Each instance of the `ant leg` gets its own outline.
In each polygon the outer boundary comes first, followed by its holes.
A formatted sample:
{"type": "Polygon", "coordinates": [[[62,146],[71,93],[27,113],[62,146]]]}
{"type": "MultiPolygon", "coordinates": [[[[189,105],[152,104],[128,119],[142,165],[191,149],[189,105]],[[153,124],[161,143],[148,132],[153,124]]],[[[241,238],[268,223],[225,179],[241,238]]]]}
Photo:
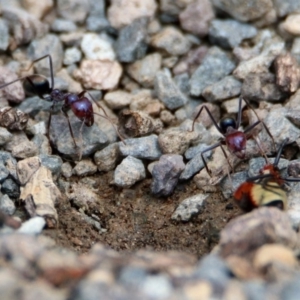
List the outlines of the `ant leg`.
{"type": "Polygon", "coordinates": [[[233,172],[234,172],[234,165],[233,167],[229,160],[228,156],[221,143],[220,145],[221,149],[229,165],[233,172]]]}
{"type": "MultiPolygon", "coordinates": [[[[271,139],[273,144],[274,151],[276,152],[276,146],[275,141],[269,129],[264,122],[260,119],[258,115],[249,102],[249,101],[243,98],[241,98],[252,111],[253,111],[257,118],[263,126],[265,129],[267,133],[271,139]]],[[[256,126],[255,124],[254,128],[256,126]]]]}
{"type": "Polygon", "coordinates": [[[281,144],[279,148],[275,159],[273,165],[276,166],[278,165],[280,158],[282,152],[284,147],[288,141],[290,139],[286,138],[281,144]]]}
{"type": "Polygon", "coordinates": [[[70,122],[69,117],[67,111],[64,107],[63,105],[62,110],[62,111],[67,119],[69,128],[74,144],[76,148],[78,147],[75,141],[74,133],[73,132],[70,122]]]}
{"type": "Polygon", "coordinates": [[[211,172],[208,167],[203,154],[206,152],[207,152],[216,148],[219,146],[221,146],[221,142],[219,142],[207,148],[203,151],[201,153],[201,157],[205,168],[210,177],[212,177],[211,172]]]}
{"type": "Polygon", "coordinates": [[[213,123],[219,132],[223,135],[224,135],[221,129],[212,115],[208,108],[204,105],[200,108],[200,109],[196,116],[195,117],[193,121],[192,128],[191,132],[192,131],[194,131],[194,127],[196,120],[200,115],[203,110],[204,109],[205,109],[213,123]]]}
{"type": "Polygon", "coordinates": [[[115,129],[121,141],[126,145],[126,141],[125,143],[124,139],[119,131],[118,127],[115,127],[112,121],[109,117],[104,109],[94,98],[88,91],[83,91],[78,94],[78,96],[79,98],[84,96],[85,93],[87,93],[95,104],[96,104],[98,108],[99,108],[103,111],[105,116],[102,115],[94,112],[94,114],[104,118],[108,120],[112,125],[115,129]]]}
{"type": "Polygon", "coordinates": [[[81,160],[82,156],[83,148],[83,136],[82,132],[84,123],[85,125],[85,120],[83,120],[79,130],[79,135],[80,143],[81,147],[80,145],[78,155],[79,156],[79,160],[81,160]]]}

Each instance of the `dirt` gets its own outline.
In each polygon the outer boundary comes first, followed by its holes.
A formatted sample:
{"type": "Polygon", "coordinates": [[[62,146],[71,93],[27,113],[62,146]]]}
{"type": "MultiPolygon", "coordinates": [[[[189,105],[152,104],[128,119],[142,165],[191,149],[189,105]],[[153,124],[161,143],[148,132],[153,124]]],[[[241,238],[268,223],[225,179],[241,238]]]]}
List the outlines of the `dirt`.
{"type": "MultiPolygon", "coordinates": [[[[180,202],[186,198],[201,192],[192,181],[178,185],[173,195],[167,198],[156,198],[151,195],[150,190],[151,179],[147,179],[129,189],[122,190],[110,184],[113,178],[113,171],[109,173],[95,176],[90,178],[96,181],[97,193],[105,204],[101,214],[96,205],[90,207],[88,214],[99,215],[101,226],[108,231],[102,233],[84,220],[81,213],[76,207],[72,207],[70,202],[65,195],[57,207],[59,218],[59,228],[52,230],[44,230],[44,234],[53,238],[59,246],[74,250],[79,253],[87,252],[95,243],[100,242],[116,250],[124,250],[133,251],[146,248],[158,251],[176,250],[194,254],[200,257],[209,252],[217,244],[219,232],[232,217],[239,214],[239,210],[232,204],[231,200],[225,200],[221,194],[212,194],[207,198],[207,202],[202,211],[189,222],[176,222],[170,219],[172,214],[180,202]]],[[[71,178],[72,183],[80,180],[77,178],[71,178]]]]}

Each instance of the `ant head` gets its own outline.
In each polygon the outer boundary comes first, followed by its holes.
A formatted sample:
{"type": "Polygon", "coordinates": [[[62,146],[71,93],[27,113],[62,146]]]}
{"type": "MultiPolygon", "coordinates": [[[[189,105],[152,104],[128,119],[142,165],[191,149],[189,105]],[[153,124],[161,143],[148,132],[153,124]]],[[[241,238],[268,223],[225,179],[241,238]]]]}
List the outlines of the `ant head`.
{"type": "Polygon", "coordinates": [[[230,117],[227,117],[223,118],[220,122],[220,128],[223,134],[226,134],[227,133],[227,129],[230,127],[236,129],[237,129],[236,126],[237,126],[236,121],[234,118],[230,117]]]}
{"type": "Polygon", "coordinates": [[[35,74],[26,77],[23,83],[24,91],[25,89],[26,94],[31,95],[41,95],[50,94],[51,92],[51,90],[50,85],[48,80],[45,76],[37,74],[35,74]]]}

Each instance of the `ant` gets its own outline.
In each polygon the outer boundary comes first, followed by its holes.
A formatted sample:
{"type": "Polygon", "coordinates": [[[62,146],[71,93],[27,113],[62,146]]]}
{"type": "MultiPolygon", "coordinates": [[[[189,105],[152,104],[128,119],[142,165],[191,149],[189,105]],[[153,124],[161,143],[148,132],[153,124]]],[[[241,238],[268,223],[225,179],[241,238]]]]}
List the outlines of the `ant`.
{"type": "MultiPolygon", "coordinates": [[[[21,80],[24,80],[23,84],[24,88],[27,93],[35,94],[44,100],[52,102],[52,104],[47,126],[47,133],[48,139],[52,115],[54,108],[57,103],[63,102],[63,105],[61,109],[68,121],[69,129],[75,146],[77,149],[77,146],[74,135],[67,112],[71,109],[74,114],[82,123],[80,130],[80,135],[82,135],[82,129],[83,125],[90,127],[94,124],[94,115],[98,115],[108,120],[113,124],[102,106],[94,100],[92,96],[85,90],[77,94],[75,93],[65,93],[58,89],[54,89],[54,79],[52,58],[50,54],[47,54],[33,61],[27,70],[31,69],[34,64],[39,61],[47,58],[49,59],[50,75],[50,81],[44,76],[39,74],[35,74],[22,77],[0,86],[0,89],[21,80]],[[93,110],[92,102],[88,98],[84,96],[87,92],[96,105],[104,112],[104,116],[96,113],[93,110]]],[[[125,143],[117,128],[116,131],[121,140],[125,143]]]]}
{"type": "Polygon", "coordinates": [[[248,178],[245,182],[240,185],[234,194],[234,198],[242,210],[247,212],[251,210],[260,206],[274,206],[284,211],[287,207],[287,194],[283,188],[285,182],[299,182],[300,178],[285,178],[281,177],[279,168],[278,167],[279,160],[284,147],[288,141],[288,139],[285,139],[280,146],[273,164],[269,163],[265,156],[266,162],[264,167],[260,170],[260,174],[256,176],[248,178]]]}
{"type": "Polygon", "coordinates": [[[210,171],[204,158],[204,153],[214,149],[220,146],[223,153],[231,168],[233,168],[229,161],[228,157],[222,145],[226,145],[229,151],[240,159],[245,159],[246,150],[246,145],[247,139],[253,136],[249,132],[254,128],[261,123],[264,127],[271,138],[275,149],[275,143],[273,137],[264,122],[260,120],[257,114],[248,101],[240,97],[239,99],[237,120],[231,117],[226,117],[221,120],[219,126],[209,110],[207,106],[203,105],[193,120],[192,129],[193,132],[196,120],[200,115],[204,108],[217,129],[223,136],[220,141],[213,145],[207,148],[201,152],[201,157],[207,172],[211,176],[211,171],[210,171]],[[242,100],[244,100],[247,106],[252,109],[258,119],[259,120],[249,126],[243,131],[238,130],[241,124],[242,114],[242,100]]]}

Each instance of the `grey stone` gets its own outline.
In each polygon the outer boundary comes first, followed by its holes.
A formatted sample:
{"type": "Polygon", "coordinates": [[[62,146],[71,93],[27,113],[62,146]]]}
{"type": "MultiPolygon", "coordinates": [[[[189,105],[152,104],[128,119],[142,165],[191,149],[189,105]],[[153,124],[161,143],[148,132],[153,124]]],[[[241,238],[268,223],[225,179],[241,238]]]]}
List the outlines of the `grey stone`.
{"type": "Polygon", "coordinates": [[[278,295],[277,293],[278,298],[281,299],[293,300],[297,300],[299,296],[298,296],[300,292],[300,279],[298,274],[290,281],[285,283],[282,289],[278,295]]]}
{"type": "Polygon", "coordinates": [[[130,24],[120,30],[118,38],[115,45],[115,49],[117,54],[117,56],[120,62],[133,62],[144,57],[148,48],[146,39],[147,37],[147,30],[148,18],[141,18],[135,20],[130,24]]]}
{"type": "MultiPolygon", "coordinates": [[[[51,54],[53,66],[53,70],[54,74],[59,71],[62,67],[63,57],[63,49],[62,44],[60,40],[57,35],[51,34],[47,34],[40,39],[32,41],[28,47],[28,55],[31,60],[36,59],[48,54],[51,54]],[[49,49],[52,51],[49,53],[49,49]]],[[[35,63],[35,67],[36,73],[41,74],[45,76],[50,76],[50,69],[48,57],[42,60],[35,63]]]]}
{"type": "Polygon", "coordinates": [[[277,12],[278,16],[283,17],[289,14],[294,13],[300,13],[300,2],[297,0],[289,0],[283,1],[277,0],[273,0],[274,6],[277,12]]]}
{"type": "Polygon", "coordinates": [[[81,49],[87,59],[94,60],[107,60],[111,61],[114,60],[116,55],[111,42],[105,35],[102,36],[98,34],[94,33],[85,33],[82,39],[81,44],[81,49]]]}
{"type": "MultiPolygon", "coordinates": [[[[186,150],[186,153],[185,151],[184,155],[187,160],[191,160],[192,159],[196,156],[201,154],[201,152],[209,147],[210,146],[204,143],[200,143],[199,145],[193,146],[186,150]]],[[[210,156],[212,154],[208,154],[212,151],[210,151],[206,153],[210,156]]]]}
{"type": "Polygon", "coordinates": [[[232,98],[241,94],[242,83],[238,80],[236,79],[232,76],[226,76],[221,80],[205,88],[204,89],[202,93],[203,96],[207,101],[212,102],[224,100],[232,98]]]}
{"type": "Polygon", "coordinates": [[[38,154],[38,149],[36,145],[33,142],[29,141],[23,141],[19,143],[19,144],[12,147],[12,155],[17,158],[21,158],[22,159],[34,156],[38,154]]]}
{"type": "Polygon", "coordinates": [[[52,31],[60,33],[63,32],[70,32],[78,30],[76,25],[73,21],[69,20],[61,19],[58,18],[54,20],[54,21],[51,25],[51,27],[52,31]]]}
{"type": "Polygon", "coordinates": [[[109,92],[105,94],[104,99],[109,108],[114,109],[122,109],[129,105],[131,103],[132,95],[129,93],[125,91],[121,90],[114,90],[116,91],[109,92]]]}
{"type": "Polygon", "coordinates": [[[139,289],[144,281],[145,281],[147,274],[146,270],[139,267],[131,266],[125,266],[120,272],[119,278],[119,282],[124,285],[130,287],[139,287],[139,289]]]}
{"type": "Polygon", "coordinates": [[[33,115],[42,110],[45,110],[50,111],[52,104],[51,102],[45,101],[41,99],[37,96],[33,96],[35,97],[29,97],[24,100],[17,108],[26,113],[33,115]]]}
{"type": "MultiPolygon", "coordinates": [[[[187,73],[184,73],[177,75],[174,77],[174,81],[181,91],[181,92],[185,94],[189,94],[190,88],[190,82],[189,74],[187,73]]],[[[198,103],[199,105],[199,102],[198,103]]]]}
{"type": "Polygon", "coordinates": [[[90,8],[89,15],[86,21],[86,25],[88,30],[94,32],[99,32],[110,25],[106,17],[106,4],[105,0],[91,0],[89,1],[90,5],[90,8]]]}
{"type": "Polygon", "coordinates": [[[72,175],[72,167],[70,163],[68,162],[66,162],[62,164],[62,168],[61,171],[62,175],[66,178],[70,178],[72,175]]]}
{"type": "Polygon", "coordinates": [[[209,196],[206,194],[199,194],[192,196],[185,199],[180,203],[173,214],[172,213],[171,219],[179,221],[188,221],[194,216],[200,213],[204,206],[206,201],[206,198],[209,196]]]}
{"type": "Polygon", "coordinates": [[[36,145],[39,150],[39,154],[47,155],[51,155],[52,151],[48,138],[45,135],[41,134],[37,134],[36,136],[35,134],[31,141],[36,145]]]}
{"type": "Polygon", "coordinates": [[[5,168],[4,163],[5,162],[1,161],[0,166],[0,183],[2,183],[9,175],[10,174],[6,167],[5,168]]]}
{"type": "MultiPolygon", "coordinates": [[[[294,141],[298,139],[300,134],[300,130],[289,121],[285,116],[288,111],[286,108],[280,107],[275,107],[271,109],[271,110],[263,120],[266,125],[270,131],[275,141],[280,144],[287,136],[289,138],[290,142],[294,141]]],[[[262,144],[267,142],[270,138],[266,131],[262,130],[258,136],[262,142],[262,144]]]]}
{"type": "Polygon", "coordinates": [[[217,289],[214,291],[219,291],[215,295],[215,297],[220,297],[228,284],[231,277],[231,271],[227,265],[224,260],[223,260],[218,255],[210,254],[201,259],[195,272],[194,273],[195,277],[209,282],[217,289]]]}
{"type": "Polygon", "coordinates": [[[275,57],[282,53],[285,47],[284,41],[279,37],[267,31],[262,34],[263,35],[262,42],[261,40],[262,45],[257,49],[256,48],[256,53],[249,58],[241,61],[232,74],[237,78],[243,80],[247,77],[251,75],[255,74],[259,75],[265,73],[269,73],[269,69],[274,61],[275,57]],[[257,55],[257,51],[259,51],[260,55],[257,55]]]}
{"type": "Polygon", "coordinates": [[[77,47],[70,47],[72,48],[67,48],[64,53],[64,59],[63,61],[64,65],[71,65],[77,63],[81,61],[82,55],[80,51],[77,47]]]}
{"type": "Polygon", "coordinates": [[[71,20],[75,22],[78,22],[83,23],[89,11],[89,1],[85,0],[84,1],[78,0],[58,0],[57,3],[57,11],[60,16],[64,19],[71,20]]]}
{"type": "MultiPolygon", "coordinates": [[[[213,142],[211,133],[210,132],[210,131],[205,128],[202,123],[197,123],[197,121],[194,125],[194,130],[193,132],[197,133],[197,137],[193,140],[192,144],[195,145],[199,144],[200,143],[210,144],[213,142]]],[[[193,120],[187,119],[184,121],[183,121],[179,127],[179,129],[187,132],[192,133],[192,128],[193,120]]]]}
{"type": "Polygon", "coordinates": [[[44,121],[43,121],[36,123],[32,125],[30,124],[27,125],[26,129],[26,133],[30,135],[45,135],[46,133],[46,125],[44,121]]]}
{"type": "Polygon", "coordinates": [[[46,222],[44,218],[39,216],[37,216],[32,218],[31,218],[27,221],[23,223],[22,223],[21,227],[16,231],[23,234],[35,235],[40,234],[45,226],[46,222]]]}
{"type": "Polygon", "coordinates": [[[185,54],[189,51],[191,44],[188,38],[182,34],[183,33],[174,27],[170,26],[166,26],[166,27],[156,34],[151,38],[150,44],[154,47],[167,53],[172,56],[177,56],[185,54]]]}
{"type": "Polygon", "coordinates": [[[73,170],[73,174],[77,175],[78,176],[83,176],[92,175],[96,173],[97,171],[97,166],[89,159],[85,159],[80,161],[76,164],[76,165],[73,170]]]}
{"type": "Polygon", "coordinates": [[[189,3],[185,9],[179,14],[179,18],[181,26],[183,29],[197,36],[203,37],[207,35],[209,29],[209,25],[211,21],[215,16],[211,1],[207,0],[197,0],[189,3]]]}
{"type": "Polygon", "coordinates": [[[8,195],[2,195],[0,198],[0,208],[2,212],[8,215],[13,215],[15,213],[16,209],[16,207],[14,203],[9,197],[8,195]]]}
{"type": "Polygon", "coordinates": [[[169,278],[166,275],[162,274],[155,274],[151,275],[148,275],[143,283],[141,290],[149,299],[166,299],[170,297],[172,292],[172,285],[169,278]]]}
{"type": "Polygon", "coordinates": [[[129,156],[129,155],[134,157],[143,159],[154,160],[158,159],[162,154],[158,143],[158,139],[156,135],[151,135],[145,137],[129,139],[126,139],[126,144],[124,144],[120,142],[119,145],[120,152],[122,156],[129,156]]]}
{"type": "Polygon", "coordinates": [[[248,300],[249,299],[253,299],[262,300],[267,298],[267,287],[263,282],[257,281],[248,281],[243,284],[243,289],[248,300]]]}
{"type": "Polygon", "coordinates": [[[146,56],[140,60],[138,60],[128,66],[127,69],[128,74],[135,80],[143,86],[147,88],[153,87],[155,76],[157,72],[161,69],[162,59],[161,54],[160,54],[156,52],[146,56]]]}
{"type": "Polygon", "coordinates": [[[94,124],[94,126],[90,127],[83,125],[82,130],[82,140],[80,134],[80,127],[82,126],[82,122],[75,117],[74,115],[70,117],[71,126],[78,146],[78,150],[75,146],[68,126],[67,119],[62,115],[53,115],[52,118],[52,122],[50,128],[50,139],[56,149],[63,154],[70,158],[77,159],[81,153],[83,157],[91,155],[94,152],[103,148],[108,144],[108,140],[106,135],[94,124]]]}
{"type": "Polygon", "coordinates": [[[6,51],[9,45],[9,29],[7,23],[2,19],[0,19],[0,50],[2,51],[6,51]]]}
{"type": "Polygon", "coordinates": [[[298,64],[300,64],[300,37],[293,39],[292,49],[291,47],[291,53],[297,60],[298,64]]]}
{"type": "Polygon", "coordinates": [[[113,143],[101,150],[96,152],[94,156],[94,160],[96,165],[97,165],[98,171],[103,172],[107,172],[113,170],[115,167],[120,155],[119,144],[117,143],[113,143]]]}
{"type": "Polygon", "coordinates": [[[280,90],[279,86],[276,83],[276,79],[274,74],[270,73],[266,73],[256,74],[250,73],[244,80],[242,87],[242,94],[246,99],[254,101],[260,101],[264,100],[269,101],[276,102],[283,100],[286,96],[286,94],[280,90]]]}
{"type": "MultiPolygon", "coordinates": [[[[187,163],[183,172],[182,172],[180,176],[180,180],[187,180],[204,168],[204,164],[201,156],[201,152],[197,154],[188,162],[187,163]]],[[[211,157],[212,151],[207,151],[209,152],[204,153],[204,158],[206,159],[211,157]]],[[[204,146],[203,149],[204,151],[204,146]]]]}
{"type": "Polygon", "coordinates": [[[237,190],[238,187],[244,182],[245,182],[248,177],[247,171],[240,171],[242,172],[237,172],[228,176],[227,176],[221,181],[220,185],[222,193],[225,199],[230,199],[228,198],[232,197],[233,192],[237,190]]]}
{"type": "Polygon", "coordinates": [[[172,194],[178,182],[180,174],[184,170],[185,166],[183,162],[183,159],[181,155],[171,154],[162,155],[159,160],[157,164],[154,165],[152,172],[153,177],[151,187],[151,193],[158,197],[162,196],[166,197],[172,194]]]}
{"type": "Polygon", "coordinates": [[[114,183],[118,186],[125,188],[131,187],[133,185],[137,182],[145,178],[146,174],[144,165],[142,161],[131,156],[127,156],[121,163],[121,164],[116,167],[114,174],[114,183]]]}
{"type": "Polygon", "coordinates": [[[255,37],[257,31],[255,27],[250,25],[233,20],[229,19],[225,20],[214,19],[210,24],[209,33],[209,38],[212,44],[216,44],[226,49],[230,49],[235,47],[239,45],[244,39],[249,39],[255,37]]]}
{"type": "Polygon", "coordinates": [[[172,79],[170,74],[166,71],[159,71],[156,75],[154,82],[154,87],[155,93],[159,99],[163,102],[168,109],[173,110],[178,108],[186,104],[188,100],[186,96],[182,93],[178,87],[172,79]]]}
{"type": "Polygon", "coordinates": [[[55,155],[51,155],[41,154],[39,157],[41,161],[41,164],[46,167],[50,170],[53,176],[58,176],[60,175],[63,162],[60,156],[55,155]]]}
{"type": "Polygon", "coordinates": [[[228,75],[234,70],[235,66],[234,62],[230,59],[224,51],[217,47],[211,47],[206,55],[203,60],[202,63],[191,76],[190,83],[191,88],[190,92],[192,96],[200,96],[203,90],[208,86],[213,84],[220,80],[227,75],[228,75]]]}
{"type": "Polygon", "coordinates": [[[196,131],[187,131],[177,127],[173,127],[166,130],[160,134],[158,138],[158,142],[163,153],[167,153],[182,154],[186,151],[191,143],[196,142],[199,137],[199,133],[196,131]]]}
{"type": "Polygon", "coordinates": [[[12,135],[6,128],[2,127],[0,127],[0,146],[1,146],[5,144],[12,139],[12,135]]]}
{"type": "Polygon", "coordinates": [[[32,14],[28,12],[24,9],[7,5],[1,5],[2,11],[2,17],[8,22],[11,32],[13,33],[11,37],[11,41],[17,47],[21,45],[26,45],[32,41],[37,39],[43,36],[47,33],[48,29],[47,25],[39,20],[32,14]]]}
{"type": "Polygon", "coordinates": [[[16,171],[17,162],[15,158],[13,158],[10,152],[4,151],[0,151],[0,160],[1,162],[9,172],[10,175],[16,180],[18,180],[18,177],[16,171]]]}
{"type": "Polygon", "coordinates": [[[272,9],[273,5],[272,0],[250,0],[247,2],[241,1],[241,2],[233,0],[213,0],[213,5],[219,8],[235,18],[236,19],[242,21],[249,21],[257,19],[264,16],[268,12],[272,9]]]}
{"type": "Polygon", "coordinates": [[[7,178],[2,184],[1,188],[1,192],[4,194],[6,194],[10,197],[15,199],[20,197],[20,189],[18,185],[16,183],[12,178],[7,178]]]}

